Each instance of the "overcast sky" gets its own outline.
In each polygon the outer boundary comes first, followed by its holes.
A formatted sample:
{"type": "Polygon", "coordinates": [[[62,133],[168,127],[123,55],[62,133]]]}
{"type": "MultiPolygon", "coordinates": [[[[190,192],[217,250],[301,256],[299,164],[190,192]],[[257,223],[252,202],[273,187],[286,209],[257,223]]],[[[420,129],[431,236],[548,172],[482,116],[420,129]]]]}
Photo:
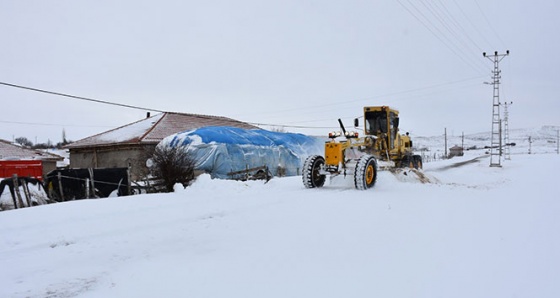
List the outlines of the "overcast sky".
{"type": "MultiPolygon", "coordinates": [[[[491,80],[492,62],[482,56],[482,52],[511,52],[501,63],[501,101],[514,102],[510,109],[510,129],[559,125],[560,41],[558,37],[560,2],[555,0],[513,1],[452,0],[318,1],[264,1],[256,0],[220,1],[58,1],[18,1],[0,0],[0,82],[26,86],[79,96],[158,110],[225,116],[253,123],[275,124],[291,132],[323,134],[336,128],[339,117],[350,127],[354,118],[362,115],[363,106],[390,105],[400,110],[401,129],[416,135],[429,136],[443,134],[444,128],[454,134],[490,131],[492,118],[492,86],[483,84],[491,80]],[[292,126],[319,127],[305,129],[292,126]]],[[[69,140],[76,140],[145,118],[146,111],[95,103],[0,85],[1,113],[0,138],[9,140],[23,135],[33,142],[61,141],[63,128],[69,140]]]]}

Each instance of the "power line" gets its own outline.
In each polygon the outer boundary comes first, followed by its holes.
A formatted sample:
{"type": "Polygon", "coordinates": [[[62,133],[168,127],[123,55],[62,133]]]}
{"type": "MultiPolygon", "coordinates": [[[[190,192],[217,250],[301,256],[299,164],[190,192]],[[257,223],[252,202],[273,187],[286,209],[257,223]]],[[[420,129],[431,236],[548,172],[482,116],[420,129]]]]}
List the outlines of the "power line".
{"type": "Polygon", "coordinates": [[[505,47],[505,43],[504,42],[501,38],[500,36],[495,29],[494,29],[486,15],[480,6],[477,0],[474,0],[475,3],[482,15],[488,25],[493,32],[504,47],[505,47]]]}
{"type": "Polygon", "coordinates": [[[462,46],[458,46],[458,49],[468,57],[470,57],[470,61],[473,62],[478,63],[478,66],[484,68],[482,69],[488,70],[487,66],[478,59],[473,55],[469,55],[469,50],[466,54],[463,50],[469,48],[473,54],[477,51],[471,47],[471,43],[476,48],[480,48],[469,36],[465,29],[462,30],[463,34],[458,33],[449,23],[446,19],[448,18],[452,21],[450,22],[461,31],[462,26],[458,23],[456,19],[447,8],[441,1],[439,1],[443,9],[439,8],[435,2],[434,5],[430,4],[430,1],[427,1],[430,6],[434,8],[434,11],[440,11],[441,18],[436,15],[437,14],[431,13],[437,17],[447,30],[462,46]],[[471,42],[469,43],[464,41],[463,36],[464,36],[471,42]]]}
{"type": "MultiPolygon", "coordinates": [[[[330,118],[326,119],[308,119],[300,121],[285,122],[285,124],[272,124],[256,123],[246,122],[253,125],[257,125],[276,126],[276,127],[280,126],[288,128],[302,128],[313,129],[317,128],[324,129],[330,129],[339,127],[335,125],[329,127],[311,126],[290,125],[291,122],[293,124],[298,123],[308,123],[317,122],[332,121],[334,118],[330,118]]],[[[342,116],[338,118],[344,119],[349,119],[351,120],[357,117],[353,116],[342,116]]],[[[428,96],[436,93],[433,92],[425,94],[414,98],[420,98],[428,96]]],[[[464,87],[480,86],[480,83],[476,83],[464,87]]],[[[344,109],[349,109],[353,107],[347,105],[344,109]]],[[[427,88],[421,88],[417,90],[429,89],[427,88]]],[[[335,110],[339,111],[342,109],[338,108],[335,110]]],[[[345,103],[351,102],[350,100],[345,103]]],[[[443,83],[439,85],[444,85],[443,83]]],[[[400,92],[403,93],[405,92],[400,92]]],[[[359,100],[354,100],[357,101],[359,100]]],[[[330,104],[333,105],[335,104],[330,104]]],[[[327,105],[322,105],[325,106],[327,105]]]]}
{"type": "Polygon", "coordinates": [[[463,16],[469,23],[474,29],[482,38],[487,45],[490,46],[491,44],[486,37],[478,28],[475,24],[464,11],[461,6],[460,6],[456,0],[453,0],[454,3],[457,7],[463,16]]]}
{"type": "Polygon", "coordinates": [[[74,127],[100,127],[109,128],[114,126],[110,126],[90,125],[70,125],[66,124],[46,123],[41,123],[29,122],[9,121],[0,120],[0,123],[13,124],[24,125],[28,125],[47,126],[55,126],[74,127]]]}
{"type": "Polygon", "coordinates": [[[447,15],[452,22],[453,25],[460,30],[463,34],[470,42],[472,44],[481,52],[483,51],[479,44],[474,41],[470,36],[463,26],[457,20],[450,11],[444,3],[440,0],[438,0],[440,6],[443,7],[444,15],[447,15]]]}
{"type": "MultiPolygon", "coordinates": [[[[0,82],[1,85],[32,91],[54,95],[72,98],[82,100],[99,103],[118,106],[146,111],[152,111],[164,113],[169,111],[158,110],[160,109],[147,108],[136,106],[124,104],[110,102],[108,101],[78,96],[68,94],[59,92],[56,92],[30,87],[3,82],[0,82]]],[[[261,123],[255,123],[247,122],[247,123],[258,126],[280,126],[294,128],[332,128],[330,127],[310,127],[306,126],[284,125],[261,123]]],[[[24,122],[4,121],[0,121],[4,123],[22,124],[33,125],[58,125],[56,124],[36,123],[24,122]]]]}
{"type": "MultiPolygon", "coordinates": [[[[434,5],[429,1],[421,0],[421,4],[436,18],[443,27],[443,28],[447,30],[454,39],[460,43],[460,46],[456,46],[466,57],[469,54],[464,52],[464,50],[472,46],[469,43],[465,42],[461,34],[457,33],[457,32],[450,24],[447,20],[447,18],[454,19],[448,9],[449,16],[446,15],[445,11],[434,5]]],[[[486,65],[478,59],[475,59],[473,55],[470,61],[476,61],[479,65],[486,69],[486,65]]],[[[468,37],[465,31],[464,35],[468,37]]],[[[445,5],[441,4],[445,7],[446,9],[445,5]]],[[[472,42],[475,44],[476,48],[476,43],[472,42]]]]}
{"type": "MultiPolygon", "coordinates": [[[[436,91],[425,93],[417,96],[411,97],[397,98],[390,100],[393,102],[401,102],[405,100],[413,98],[418,100],[422,100],[427,97],[432,98],[431,96],[442,92],[448,92],[452,90],[450,89],[440,91],[436,91]]],[[[292,123],[292,124],[299,123],[299,124],[303,123],[318,122],[332,120],[332,118],[327,119],[308,119],[299,121],[295,121],[287,122],[287,124],[292,123]]],[[[328,111],[336,111],[340,113],[346,110],[352,109],[354,111],[353,114],[355,114],[355,106],[351,105],[347,105],[344,107],[338,108],[325,110],[328,111]]],[[[476,82],[478,83],[471,84],[461,87],[461,89],[475,87],[480,87],[480,82],[476,82]]],[[[356,117],[349,117],[342,116],[341,119],[352,119],[356,117]]]]}
{"type": "MultiPolygon", "coordinates": [[[[427,1],[427,3],[423,0],[421,2],[423,6],[427,8],[428,10],[450,34],[464,46],[466,47],[470,46],[461,39],[459,38],[460,36],[452,27],[446,19],[449,16],[446,16],[445,12],[435,5],[434,5],[429,1],[427,1]]],[[[450,20],[453,20],[453,17],[451,16],[450,20]]]]}
{"type": "MultiPolygon", "coordinates": [[[[37,92],[76,99],[99,103],[147,111],[163,112],[170,112],[157,109],[141,107],[111,102],[103,100],[89,98],[78,96],[31,87],[4,82],[0,82],[1,85],[37,92]]],[[[322,107],[342,105],[346,105],[353,102],[360,102],[378,98],[416,92],[464,82],[484,77],[482,76],[477,76],[454,81],[446,82],[418,88],[401,91],[393,92],[375,96],[353,100],[346,100],[328,104],[323,104],[322,107]]],[[[317,129],[329,129],[336,126],[331,126],[327,127],[323,126],[306,126],[298,125],[276,124],[251,122],[245,121],[247,123],[258,126],[280,126],[290,128],[317,129]]],[[[81,125],[68,125],[64,124],[42,123],[22,122],[12,121],[0,121],[0,123],[6,123],[28,125],[68,126],[73,126],[77,127],[81,125]]],[[[290,112],[295,110],[316,109],[318,106],[311,106],[307,107],[301,107],[279,111],[275,112],[290,112]]],[[[317,122],[326,120],[321,120],[303,121],[306,122],[317,122]]],[[[95,126],[98,127],[109,127],[107,126],[95,126]]],[[[82,126],[85,127],[94,127],[92,126],[82,126]]]]}
{"type": "Polygon", "coordinates": [[[334,127],[336,126],[306,126],[290,125],[278,124],[262,123],[250,122],[246,122],[246,123],[257,126],[262,126],[281,127],[293,128],[310,129],[329,129],[334,127]]]}
{"type": "MultiPolygon", "coordinates": [[[[415,5],[409,0],[407,0],[409,4],[422,18],[421,18],[404,4],[404,3],[399,0],[396,1],[417,20],[431,33],[460,59],[468,65],[477,72],[481,72],[483,67],[477,62],[473,62],[474,58],[468,60],[464,57],[466,56],[463,50],[458,46],[445,34],[415,5]],[[435,29],[438,33],[434,32],[431,28],[435,29]],[[427,23],[430,25],[428,27],[427,23]]],[[[426,8],[427,6],[423,2],[422,3],[426,8]]]]}
{"type": "MultiPolygon", "coordinates": [[[[346,99],[331,103],[322,103],[320,107],[322,108],[343,105],[347,106],[350,103],[369,101],[380,98],[399,95],[427,90],[456,84],[468,81],[484,78],[486,77],[486,75],[476,76],[453,81],[446,82],[427,86],[400,91],[391,92],[372,96],[364,97],[357,99],[350,100],[346,99]]],[[[270,111],[266,113],[259,113],[262,114],[268,114],[266,115],[275,114],[289,112],[299,111],[311,109],[316,110],[318,105],[313,105],[311,106],[298,106],[297,108],[293,108],[287,109],[270,111]]],[[[244,115],[242,114],[236,114],[239,115],[244,115]]]]}
{"type": "Polygon", "coordinates": [[[1,85],[32,91],[48,94],[60,96],[77,99],[87,101],[117,106],[146,111],[164,112],[166,111],[155,109],[142,107],[124,104],[111,102],[106,101],[97,99],[90,98],[78,96],[57,92],[51,91],[19,85],[4,82],[0,82],[1,85]]]}

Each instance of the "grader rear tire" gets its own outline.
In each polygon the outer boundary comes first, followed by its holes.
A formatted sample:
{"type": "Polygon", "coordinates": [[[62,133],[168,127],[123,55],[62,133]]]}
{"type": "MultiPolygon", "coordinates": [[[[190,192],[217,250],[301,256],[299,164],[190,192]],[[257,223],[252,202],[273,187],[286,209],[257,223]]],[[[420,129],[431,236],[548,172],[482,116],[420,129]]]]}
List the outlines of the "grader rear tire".
{"type": "Polygon", "coordinates": [[[325,163],[325,159],[321,156],[317,155],[312,155],[307,158],[304,163],[303,168],[302,179],[303,183],[306,188],[311,188],[322,187],[324,184],[326,179],[326,175],[320,174],[320,170],[325,163]]]}
{"type": "Polygon", "coordinates": [[[375,157],[368,155],[363,155],[358,161],[356,165],[354,176],[354,181],[356,189],[361,190],[365,190],[370,188],[374,186],[377,178],[377,163],[375,157]]]}
{"type": "Polygon", "coordinates": [[[412,157],[414,161],[414,168],[417,169],[421,169],[423,168],[422,157],[419,155],[413,155],[412,157]]]}

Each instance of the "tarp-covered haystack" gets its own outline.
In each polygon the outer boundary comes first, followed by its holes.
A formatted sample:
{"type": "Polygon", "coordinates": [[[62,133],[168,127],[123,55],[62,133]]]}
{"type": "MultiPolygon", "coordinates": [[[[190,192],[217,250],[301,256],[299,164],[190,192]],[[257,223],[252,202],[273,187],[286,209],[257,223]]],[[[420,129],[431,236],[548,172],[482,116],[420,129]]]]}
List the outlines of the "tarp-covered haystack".
{"type": "Polygon", "coordinates": [[[237,172],[260,167],[267,167],[270,174],[277,176],[292,176],[300,174],[302,165],[306,157],[312,154],[321,154],[324,141],[317,138],[301,134],[276,132],[259,129],[246,129],[220,126],[222,127],[206,127],[174,134],[164,139],[158,146],[182,147],[189,152],[196,162],[195,169],[209,173],[212,177],[225,179],[234,178],[233,174],[237,172]]]}

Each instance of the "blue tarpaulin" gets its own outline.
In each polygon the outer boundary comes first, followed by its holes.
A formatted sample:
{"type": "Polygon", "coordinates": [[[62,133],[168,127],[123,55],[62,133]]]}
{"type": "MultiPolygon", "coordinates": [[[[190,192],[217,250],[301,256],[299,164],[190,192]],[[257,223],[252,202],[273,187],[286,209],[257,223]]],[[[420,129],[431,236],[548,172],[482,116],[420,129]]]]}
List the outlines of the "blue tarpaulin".
{"type": "Polygon", "coordinates": [[[174,134],[164,139],[158,146],[180,147],[188,150],[195,161],[195,169],[206,172],[217,178],[232,178],[230,173],[258,167],[267,166],[272,175],[282,174],[287,176],[300,175],[303,162],[307,156],[314,154],[322,154],[324,141],[317,138],[301,134],[276,132],[259,129],[244,129],[233,127],[206,127],[174,134]]]}

